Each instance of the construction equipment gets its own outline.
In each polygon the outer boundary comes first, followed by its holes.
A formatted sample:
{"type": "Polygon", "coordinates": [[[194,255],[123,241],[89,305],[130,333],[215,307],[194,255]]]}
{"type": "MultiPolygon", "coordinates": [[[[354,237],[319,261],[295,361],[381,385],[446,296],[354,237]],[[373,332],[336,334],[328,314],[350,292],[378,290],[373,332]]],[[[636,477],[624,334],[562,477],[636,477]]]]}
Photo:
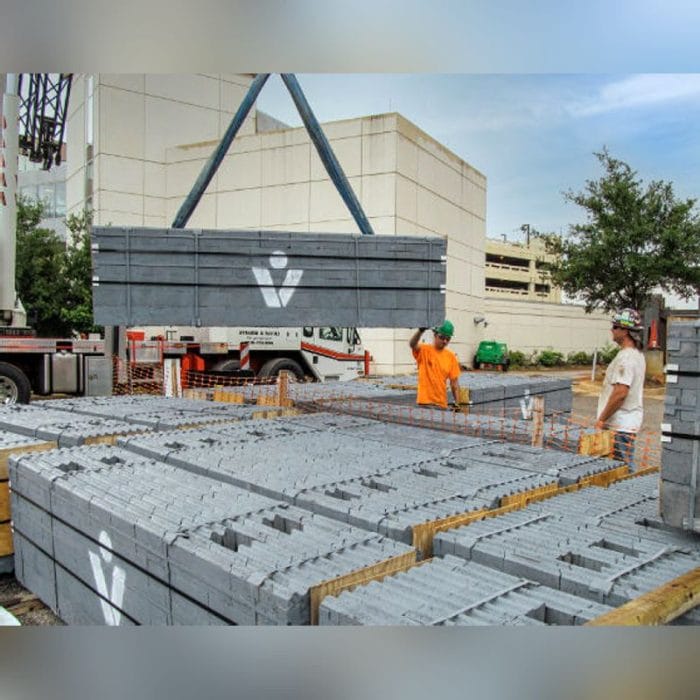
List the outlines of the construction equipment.
{"type": "Polygon", "coordinates": [[[473,361],[473,368],[476,370],[480,369],[495,368],[499,369],[505,372],[509,369],[510,361],[507,344],[496,341],[481,341],[479,345],[473,361]]]}

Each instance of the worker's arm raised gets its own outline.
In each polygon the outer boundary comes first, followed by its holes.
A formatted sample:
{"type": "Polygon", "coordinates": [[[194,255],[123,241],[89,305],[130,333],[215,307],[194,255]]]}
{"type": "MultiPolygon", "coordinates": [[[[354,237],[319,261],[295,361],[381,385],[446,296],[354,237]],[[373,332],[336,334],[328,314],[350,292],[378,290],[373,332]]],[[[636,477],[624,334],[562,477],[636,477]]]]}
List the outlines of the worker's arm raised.
{"type": "Polygon", "coordinates": [[[422,335],[425,332],[426,328],[419,328],[410,339],[409,344],[412,350],[415,350],[419,343],[422,335]]]}

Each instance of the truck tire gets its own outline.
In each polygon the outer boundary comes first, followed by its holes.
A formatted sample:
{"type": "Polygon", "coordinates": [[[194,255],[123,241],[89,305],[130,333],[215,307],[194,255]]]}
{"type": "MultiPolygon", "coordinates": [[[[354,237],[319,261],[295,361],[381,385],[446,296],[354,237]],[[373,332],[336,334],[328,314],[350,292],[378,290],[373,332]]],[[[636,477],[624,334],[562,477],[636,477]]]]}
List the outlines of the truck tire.
{"type": "Polygon", "coordinates": [[[476,370],[480,369],[481,364],[478,360],[476,355],[475,354],[473,361],[473,368],[476,370]]]}
{"type": "Polygon", "coordinates": [[[5,362],[0,362],[0,404],[29,403],[31,394],[31,386],[29,381],[25,374],[20,369],[13,365],[5,362]]]}
{"type": "Polygon", "coordinates": [[[259,378],[267,378],[276,377],[281,371],[285,370],[292,373],[298,381],[304,381],[304,372],[297,362],[289,358],[274,358],[269,360],[263,365],[258,374],[259,378]]]}
{"type": "Polygon", "coordinates": [[[503,372],[507,372],[509,369],[510,364],[510,360],[508,359],[506,359],[502,365],[502,370],[503,372]]]}
{"type": "Polygon", "coordinates": [[[240,370],[240,361],[235,359],[227,359],[219,362],[214,365],[212,369],[214,371],[224,371],[222,372],[236,371],[240,370]]]}

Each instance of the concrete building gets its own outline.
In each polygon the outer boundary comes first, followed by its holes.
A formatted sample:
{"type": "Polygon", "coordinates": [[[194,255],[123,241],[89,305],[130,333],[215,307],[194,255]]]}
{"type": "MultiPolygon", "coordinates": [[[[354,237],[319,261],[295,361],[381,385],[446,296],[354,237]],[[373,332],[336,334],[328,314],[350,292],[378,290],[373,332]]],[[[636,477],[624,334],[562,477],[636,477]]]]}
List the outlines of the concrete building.
{"type": "MultiPolygon", "coordinates": [[[[322,126],[375,231],[381,235],[439,235],[448,238],[446,313],[458,330],[452,346],[463,363],[468,365],[480,340],[495,337],[506,340],[513,348],[591,349],[606,344],[609,323],[586,316],[581,308],[548,303],[485,298],[486,177],[399,114],[392,113],[337,121],[322,126]],[[543,333],[542,323],[554,324],[543,333]]],[[[74,80],[67,131],[70,150],[66,193],[68,213],[92,205],[95,223],[141,226],[168,226],[230,120],[252,79],[252,75],[98,75],[77,75],[74,80]]],[[[304,128],[290,128],[253,109],[188,225],[198,227],[333,232],[357,232],[354,221],[331,183],[304,128]]],[[[384,373],[406,372],[415,368],[407,344],[411,330],[362,330],[363,341],[373,356],[373,371],[384,373]]]]}
{"type": "Polygon", "coordinates": [[[40,164],[32,163],[25,157],[20,156],[18,174],[18,193],[29,199],[43,202],[45,206],[45,216],[40,222],[39,226],[54,230],[62,239],[66,239],[66,182],[67,168],[65,159],[60,166],[54,166],[48,171],[43,170],[40,164]]]}
{"type": "Polygon", "coordinates": [[[487,238],[485,258],[485,293],[487,298],[515,299],[556,303],[561,303],[561,290],[553,285],[542,267],[542,263],[549,261],[554,257],[546,253],[543,243],[536,239],[525,244],[487,238]]]}

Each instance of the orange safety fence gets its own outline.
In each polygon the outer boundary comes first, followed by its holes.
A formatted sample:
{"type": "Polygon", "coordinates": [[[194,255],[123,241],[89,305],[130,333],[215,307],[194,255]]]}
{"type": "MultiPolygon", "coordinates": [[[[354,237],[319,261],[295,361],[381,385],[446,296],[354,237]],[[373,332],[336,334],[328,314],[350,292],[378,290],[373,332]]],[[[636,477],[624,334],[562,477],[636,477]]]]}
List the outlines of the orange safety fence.
{"type": "MultiPolygon", "coordinates": [[[[447,431],[487,439],[495,439],[530,445],[538,444],[533,439],[536,427],[533,415],[524,418],[520,409],[485,409],[461,411],[425,409],[412,404],[398,403],[386,400],[337,394],[333,396],[295,401],[295,405],[309,411],[320,411],[351,414],[386,422],[447,431]]],[[[542,435],[541,446],[594,457],[613,457],[615,436],[612,431],[595,429],[595,418],[575,414],[557,413],[544,418],[541,428],[542,435]]],[[[659,469],[661,462],[660,431],[642,430],[637,435],[630,449],[622,450],[622,461],[633,466],[634,471],[650,471],[659,469]]],[[[294,385],[290,392],[294,400],[294,385]]]]}
{"type": "MultiPolygon", "coordinates": [[[[483,406],[462,406],[457,410],[424,409],[407,400],[359,390],[356,382],[347,388],[307,382],[296,382],[288,372],[272,378],[245,377],[190,370],[181,371],[182,396],[206,400],[288,407],[292,405],[307,412],[327,412],[353,414],[386,422],[442,430],[477,437],[552,448],[590,456],[613,457],[614,433],[596,430],[594,417],[562,412],[545,416],[543,411],[524,412],[521,408],[504,408],[488,409],[483,406]]],[[[130,363],[114,357],[114,394],[164,394],[164,366],[160,363],[130,363]]],[[[624,453],[623,462],[632,463],[635,471],[659,469],[661,462],[660,432],[644,430],[638,433],[631,449],[624,453]]]]}

